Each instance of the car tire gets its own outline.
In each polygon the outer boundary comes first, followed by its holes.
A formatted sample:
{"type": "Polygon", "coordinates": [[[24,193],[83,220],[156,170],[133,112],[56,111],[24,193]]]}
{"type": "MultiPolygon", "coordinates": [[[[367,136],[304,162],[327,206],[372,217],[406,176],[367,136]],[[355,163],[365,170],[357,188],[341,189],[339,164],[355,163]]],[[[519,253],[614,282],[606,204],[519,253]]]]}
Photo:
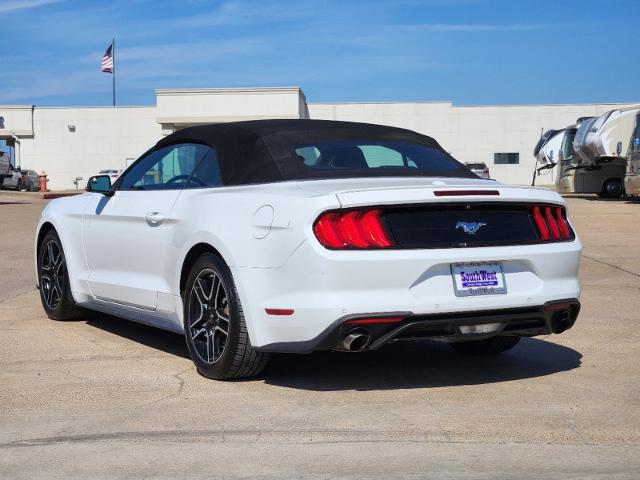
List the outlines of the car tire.
{"type": "Polygon", "coordinates": [[[18,180],[15,188],[16,191],[21,191],[22,189],[22,181],[20,180],[18,180]]]}
{"type": "Polygon", "coordinates": [[[60,239],[55,230],[50,230],[45,235],[40,245],[38,256],[38,284],[43,307],[48,317],[55,320],[71,320],[79,318],[85,312],[82,308],[77,306],[72,296],[65,256],[60,239]]]}
{"type": "Polygon", "coordinates": [[[449,345],[459,353],[466,355],[493,355],[505,352],[516,346],[520,340],[520,337],[514,336],[497,336],[486,339],[450,343],[449,345]]]}
{"type": "Polygon", "coordinates": [[[208,378],[224,380],[254,377],[260,373],[266,365],[269,357],[268,353],[256,351],[251,345],[242,308],[231,272],[225,262],[218,256],[211,253],[204,253],[196,261],[190,271],[183,294],[184,321],[185,339],[190,355],[200,374],[208,378]]]}
{"type": "Polygon", "coordinates": [[[608,179],[604,184],[602,188],[602,196],[606,198],[619,198],[623,195],[624,189],[622,183],[620,179],[608,179]]]}

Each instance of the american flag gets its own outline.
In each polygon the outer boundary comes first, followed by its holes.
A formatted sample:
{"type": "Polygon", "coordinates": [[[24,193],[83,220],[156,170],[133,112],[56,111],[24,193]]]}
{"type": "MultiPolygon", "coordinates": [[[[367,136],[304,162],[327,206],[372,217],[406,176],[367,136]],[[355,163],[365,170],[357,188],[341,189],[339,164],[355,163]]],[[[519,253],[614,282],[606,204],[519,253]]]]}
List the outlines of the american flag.
{"type": "Polygon", "coordinates": [[[104,54],[101,61],[101,72],[109,73],[113,73],[113,42],[107,49],[104,54]]]}

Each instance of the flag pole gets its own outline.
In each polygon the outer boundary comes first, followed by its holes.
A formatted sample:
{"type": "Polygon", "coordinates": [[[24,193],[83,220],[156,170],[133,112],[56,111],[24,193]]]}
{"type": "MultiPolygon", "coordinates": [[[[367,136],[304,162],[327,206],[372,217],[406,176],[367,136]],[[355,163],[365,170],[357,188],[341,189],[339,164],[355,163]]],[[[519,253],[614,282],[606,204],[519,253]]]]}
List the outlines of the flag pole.
{"type": "Polygon", "coordinates": [[[117,106],[116,105],[116,92],[115,90],[116,86],[115,71],[116,73],[115,65],[116,67],[115,60],[115,38],[113,38],[112,41],[112,60],[113,64],[112,69],[112,97],[113,107],[117,106]]]}

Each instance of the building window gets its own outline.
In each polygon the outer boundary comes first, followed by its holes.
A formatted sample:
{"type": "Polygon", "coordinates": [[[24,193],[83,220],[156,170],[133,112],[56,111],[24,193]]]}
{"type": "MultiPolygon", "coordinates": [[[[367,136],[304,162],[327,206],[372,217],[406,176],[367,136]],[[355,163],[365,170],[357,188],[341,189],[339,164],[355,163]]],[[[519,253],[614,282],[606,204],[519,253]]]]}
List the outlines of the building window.
{"type": "Polygon", "coordinates": [[[494,153],[494,164],[519,164],[519,153],[494,153]]]}

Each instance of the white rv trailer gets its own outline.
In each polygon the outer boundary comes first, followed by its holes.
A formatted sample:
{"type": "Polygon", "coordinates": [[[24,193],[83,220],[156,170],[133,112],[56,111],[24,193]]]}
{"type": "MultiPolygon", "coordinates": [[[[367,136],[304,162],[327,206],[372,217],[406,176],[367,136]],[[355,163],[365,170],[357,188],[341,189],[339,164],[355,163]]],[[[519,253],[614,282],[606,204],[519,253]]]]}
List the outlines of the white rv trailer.
{"type": "Polygon", "coordinates": [[[575,165],[590,164],[594,162],[594,160],[586,149],[585,141],[589,132],[600,117],[588,117],[577,120],[577,130],[573,142],[573,162],[575,165]]]}
{"type": "Polygon", "coordinates": [[[640,195],[640,111],[635,116],[635,123],[628,149],[627,156],[627,168],[625,180],[625,188],[627,193],[633,195],[640,195]]]}
{"type": "Polygon", "coordinates": [[[559,159],[560,150],[563,141],[565,129],[559,130],[549,130],[544,133],[534,150],[534,156],[536,157],[538,170],[553,168],[558,163],[559,159]]]}
{"type": "Polygon", "coordinates": [[[576,135],[575,148],[582,160],[584,165],[607,163],[616,158],[626,158],[626,150],[634,128],[636,115],[640,110],[640,105],[636,105],[606,112],[594,120],[584,132],[584,136],[576,135]]]}
{"type": "Polygon", "coordinates": [[[535,187],[536,175],[540,175],[541,171],[553,169],[557,164],[559,160],[558,156],[564,135],[564,129],[558,130],[552,129],[544,132],[534,148],[533,154],[536,159],[536,164],[531,185],[535,187]]]}
{"type": "Polygon", "coordinates": [[[592,117],[578,119],[577,124],[569,126],[563,130],[562,140],[558,155],[558,173],[556,179],[556,190],[561,193],[595,193],[603,197],[617,198],[624,192],[623,181],[627,162],[623,159],[616,159],[608,163],[594,164],[590,162],[585,162],[579,157],[574,148],[577,138],[586,136],[589,128],[596,119],[592,117]]]}

